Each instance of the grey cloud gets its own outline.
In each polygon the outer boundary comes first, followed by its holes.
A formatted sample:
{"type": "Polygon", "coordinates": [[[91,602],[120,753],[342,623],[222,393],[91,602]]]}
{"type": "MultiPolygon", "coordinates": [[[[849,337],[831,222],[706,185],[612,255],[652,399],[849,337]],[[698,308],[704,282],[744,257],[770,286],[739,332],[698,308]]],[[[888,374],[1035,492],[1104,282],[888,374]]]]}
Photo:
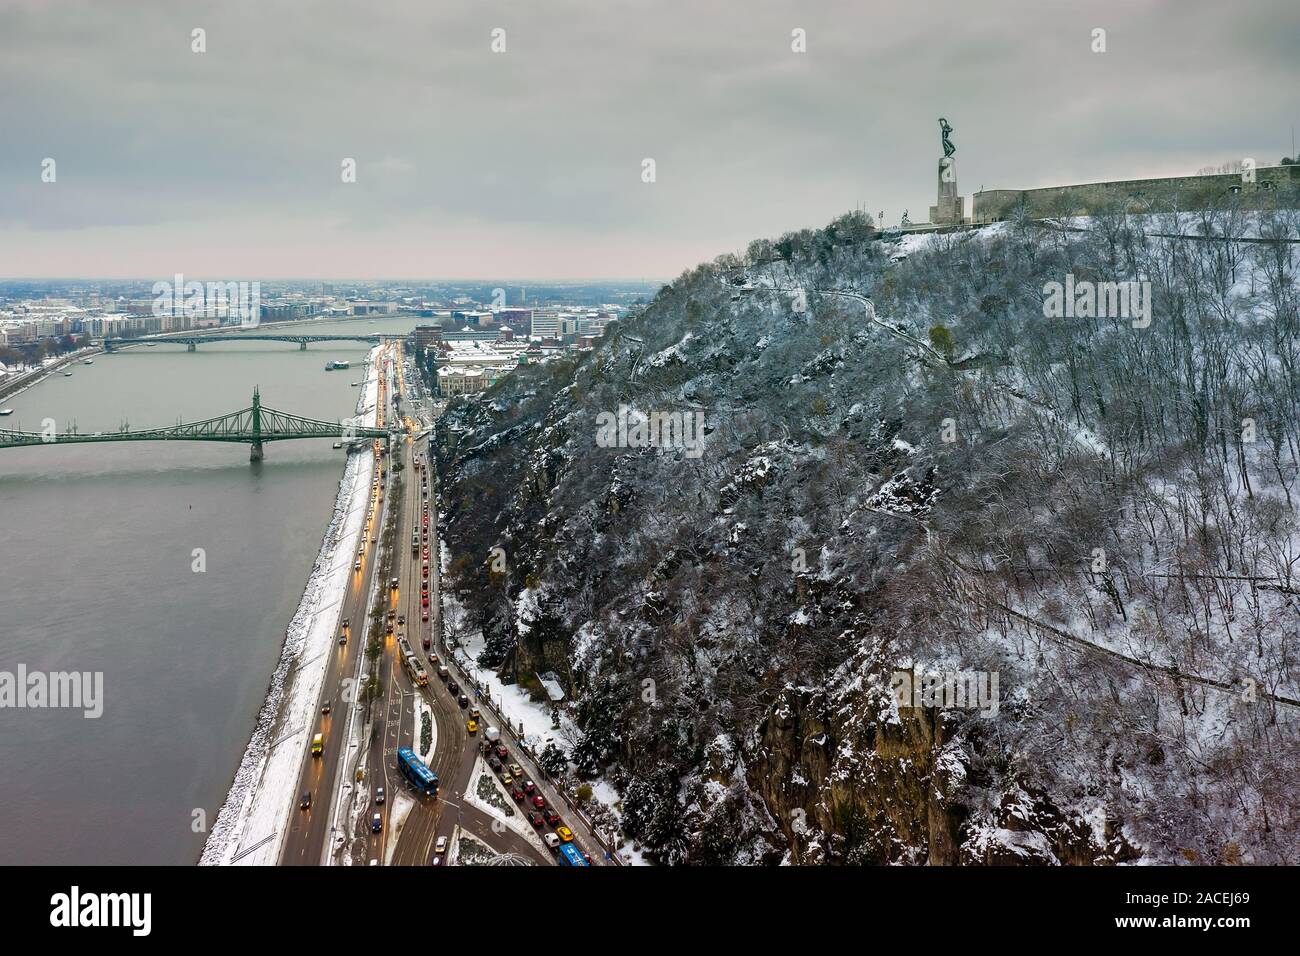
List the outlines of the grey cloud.
{"type": "MultiPolygon", "coordinates": [[[[230,222],[254,229],[303,222],[305,241],[327,241],[331,232],[370,239],[349,245],[353,275],[382,272],[389,250],[377,237],[399,228],[449,248],[460,234],[482,244],[478,274],[492,274],[503,250],[482,238],[496,229],[511,236],[510,263],[526,263],[533,244],[572,242],[574,255],[605,247],[611,257],[572,265],[582,275],[676,274],[704,250],[721,253],[750,238],[824,222],[860,201],[895,222],[904,207],[921,219],[932,196],[940,114],[954,123],[961,190],[1185,171],[1247,154],[1272,161],[1290,149],[1300,12],[1291,0],[1260,0],[1244,10],[1199,0],[1146,3],[940,2],[635,2],[611,3],[139,3],[5,4],[0,9],[0,253],[14,274],[49,265],[27,256],[30,235],[58,232],[67,261],[60,274],[88,271],[106,228],[131,234],[130,248],[164,248],[172,230],[203,231],[213,250],[241,243],[230,222]],[[43,156],[59,159],[58,186],[38,183],[43,156]],[[339,161],[357,158],[360,183],[339,184],[339,161]],[[208,53],[190,54],[189,33],[195,25],[207,29],[208,53]],[[507,29],[508,53],[489,53],[489,30],[507,29]],[[1091,28],[1108,30],[1108,53],[1089,52],[1091,28]],[[789,52],[792,28],[808,30],[808,54],[789,52]],[[640,183],[640,160],[658,161],[659,183],[640,183]]],[[[261,275],[282,271],[262,249],[261,275]]]]}

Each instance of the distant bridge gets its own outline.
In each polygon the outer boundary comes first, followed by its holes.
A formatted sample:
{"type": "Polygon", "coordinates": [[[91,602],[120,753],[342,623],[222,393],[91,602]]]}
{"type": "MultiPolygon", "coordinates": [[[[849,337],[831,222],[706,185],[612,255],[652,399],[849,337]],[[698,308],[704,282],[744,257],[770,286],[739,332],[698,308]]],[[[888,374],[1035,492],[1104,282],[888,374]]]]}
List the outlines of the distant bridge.
{"type": "Polygon", "coordinates": [[[76,443],[138,441],[197,441],[240,442],[250,444],[250,461],[263,459],[263,444],[267,442],[310,438],[365,439],[389,439],[391,433],[385,429],[356,426],[353,422],[330,422],[311,419],[261,406],[259,389],[255,389],[251,407],[219,417],[193,423],[179,423],[173,426],[136,430],[123,429],[113,432],[80,433],[75,430],[61,433],[29,432],[0,429],[0,448],[76,443]]]}
{"type": "Polygon", "coordinates": [[[188,351],[195,351],[200,343],[221,343],[247,341],[269,341],[298,343],[300,350],[306,350],[309,343],[346,341],[378,344],[389,339],[404,338],[400,335],[358,334],[319,335],[286,333],[282,334],[215,334],[142,338],[104,338],[103,351],[110,352],[117,346],[134,345],[185,344],[188,351]]]}

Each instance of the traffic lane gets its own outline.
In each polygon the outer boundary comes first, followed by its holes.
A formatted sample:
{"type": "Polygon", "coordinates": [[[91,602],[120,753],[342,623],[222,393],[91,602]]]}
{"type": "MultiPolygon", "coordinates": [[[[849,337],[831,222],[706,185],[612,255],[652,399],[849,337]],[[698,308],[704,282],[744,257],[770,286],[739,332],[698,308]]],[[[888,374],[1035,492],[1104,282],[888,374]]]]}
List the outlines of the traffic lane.
{"type": "MultiPolygon", "coordinates": [[[[385,695],[388,710],[383,737],[383,747],[375,759],[381,762],[389,793],[407,792],[416,797],[397,768],[396,752],[399,747],[409,745],[418,751],[418,712],[415,706],[418,693],[403,665],[399,651],[398,634],[405,636],[409,646],[412,636],[411,624],[419,621],[412,613],[412,593],[409,563],[402,548],[410,500],[409,481],[404,481],[404,493],[396,501],[398,507],[394,546],[394,557],[399,585],[398,589],[387,588],[388,599],[384,603],[386,617],[390,609],[394,616],[394,634],[385,636],[384,656],[389,662],[390,683],[385,695]],[[397,618],[405,618],[405,624],[397,625],[397,618]]],[[[393,864],[407,863],[408,857],[421,855],[418,849],[406,850],[408,844],[432,843],[432,833],[437,821],[426,819],[426,800],[417,798],[402,825],[393,854],[393,864]]],[[[371,839],[372,851],[381,854],[392,836],[389,817],[385,811],[383,831],[371,839]]]]}
{"type": "MultiPolygon", "coordinates": [[[[349,641],[344,645],[333,644],[330,663],[317,701],[316,722],[304,728],[305,744],[309,751],[311,738],[317,731],[324,734],[325,751],[319,759],[306,756],[293,799],[299,818],[293,821],[282,855],[282,862],[291,865],[312,865],[319,861],[325,835],[332,817],[332,789],[344,743],[339,735],[346,730],[347,708],[340,691],[342,677],[353,672],[357,644],[349,627],[349,641]],[[334,731],[334,702],[342,705],[339,734],[334,731]],[[304,813],[300,808],[303,793],[312,793],[312,809],[304,813]],[[326,715],[318,713],[324,699],[331,700],[331,713],[326,715]],[[331,688],[335,688],[334,696],[329,696],[331,688]]],[[[373,557],[369,552],[364,557],[361,571],[353,571],[345,604],[339,617],[354,621],[364,620],[368,572],[373,557]]]]}
{"type": "MultiPolygon", "coordinates": [[[[540,772],[532,758],[517,742],[507,727],[503,726],[501,716],[491,707],[489,699],[477,698],[477,702],[483,712],[485,720],[490,717],[502,731],[500,744],[506,747],[508,756],[506,762],[517,762],[525,772],[525,780],[532,780],[546,805],[540,812],[552,809],[561,816],[561,825],[567,826],[574,835],[573,841],[579,850],[585,853],[594,865],[606,864],[603,847],[596,840],[582,819],[540,772]]],[[[523,805],[525,814],[537,809],[529,797],[523,805]]],[[[554,831],[554,827],[547,826],[539,832],[554,831]]]]}
{"type": "MultiPolygon", "coordinates": [[[[403,829],[393,861],[405,865],[421,865],[429,862],[439,820],[442,814],[442,801],[421,801],[416,806],[403,829]]],[[[429,705],[437,730],[437,743],[429,767],[439,778],[441,795],[453,768],[455,748],[453,742],[457,739],[459,726],[439,705],[430,687],[419,690],[421,700],[429,705]]],[[[402,593],[399,605],[406,608],[408,641],[417,656],[422,652],[422,639],[426,625],[419,620],[423,609],[419,594],[416,562],[420,560],[419,556],[412,558],[408,552],[404,553],[400,578],[402,593]]],[[[412,517],[418,509],[418,485],[412,470],[411,494],[407,501],[413,506],[412,517]]],[[[431,684],[436,682],[436,673],[431,670],[431,684]]],[[[413,736],[420,731],[413,727],[413,736]]]]}
{"type": "MultiPolygon", "coordinates": [[[[367,859],[382,861],[389,827],[391,801],[386,797],[395,791],[386,756],[386,748],[389,735],[389,726],[394,710],[393,689],[396,685],[396,676],[392,669],[391,655],[381,654],[375,665],[381,675],[384,695],[372,703],[371,737],[367,744],[366,769],[363,785],[367,788],[367,808],[364,819],[367,835],[367,859]],[[383,805],[375,804],[377,786],[384,786],[386,799],[383,805]],[[381,828],[377,833],[373,830],[372,821],[375,813],[380,814],[381,828]]],[[[400,720],[400,700],[396,705],[397,716],[400,720]]]]}
{"type": "Polygon", "coordinates": [[[528,858],[536,866],[554,865],[555,861],[533,844],[527,838],[508,827],[502,826],[497,818],[462,800],[455,808],[448,807],[450,812],[444,813],[442,823],[437,833],[437,837],[446,837],[449,848],[456,828],[460,828],[463,836],[467,833],[499,854],[512,854],[528,858]]]}
{"type": "MultiPolygon", "coordinates": [[[[370,581],[377,555],[377,528],[385,515],[372,480],[367,499],[367,519],[361,534],[360,570],[354,569],[344,610],[341,616],[360,626],[360,640],[356,636],[357,627],[348,627],[348,643],[338,645],[326,673],[318,706],[325,700],[331,701],[331,713],[319,715],[326,746],[321,758],[309,760],[300,780],[300,794],[294,798],[300,804],[302,792],[312,792],[312,805],[305,826],[298,827],[296,836],[292,834],[293,846],[298,849],[297,859],[293,859],[290,847],[285,848],[290,862],[313,864],[321,859],[333,819],[334,784],[347,743],[341,736],[346,733],[348,710],[343,689],[343,679],[355,673],[359,645],[365,644],[370,581]],[[341,721],[336,733],[333,720],[335,703],[339,704],[341,721]],[[314,774],[311,764],[318,764],[314,774]]],[[[377,402],[376,419],[380,425],[384,419],[384,402],[377,402]]],[[[382,470],[382,459],[375,464],[382,470]]]]}
{"type": "MultiPolygon", "coordinates": [[[[306,863],[313,864],[319,862],[326,842],[329,838],[333,815],[334,787],[340,764],[346,754],[348,743],[346,735],[351,704],[345,697],[343,680],[355,673],[358,643],[352,636],[353,629],[349,627],[349,640],[342,646],[334,642],[331,661],[322,690],[322,698],[330,704],[330,714],[318,714],[327,746],[323,758],[323,774],[314,797],[319,795],[324,810],[312,820],[306,834],[306,863]]],[[[369,578],[365,566],[345,616],[349,621],[364,620],[369,578]]]]}
{"type": "MultiPolygon", "coordinates": [[[[477,775],[481,738],[477,735],[470,735],[465,728],[469,708],[462,709],[446,683],[439,680],[431,683],[432,697],[438,714],[454,727],[454,737],[440,736],[441,765],[440,779],[444,802],[457,804],[458,809],[454,820],[450,814],[443,814],[444,824],[439,827],[437,835],[450,837],[453,828],[466,814],[482,820],[476,831],[489,847],[501,853],[530,851],[536,862],[554,864],[554,859],[546,858],[536,846],[510,828],[504,826],[492,827],[494,816],[469,803],[465,798],[477,775]],[[450,739],[457,741],[457,746],[443,746],[443,742],[450,739]]],[[[521,818],[526,820],[526,809],[519,808],[515,811],[525,815],[521,818]]],[[[485,763],[483,768],[492,773],[485,763]]]]}

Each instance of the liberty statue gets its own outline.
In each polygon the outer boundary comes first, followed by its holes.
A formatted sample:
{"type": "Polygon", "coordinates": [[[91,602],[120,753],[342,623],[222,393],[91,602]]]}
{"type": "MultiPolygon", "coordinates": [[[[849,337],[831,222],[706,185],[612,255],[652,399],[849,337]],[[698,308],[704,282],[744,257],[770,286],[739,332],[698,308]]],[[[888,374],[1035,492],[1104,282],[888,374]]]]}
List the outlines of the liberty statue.
{"type": "Polygon", "coordinates": [[[939,122],[941,127],[941,140],[945,158],[953,156],[955,152],[955,147],[949,138],[949,134],[954,130],[948,123],[945,118],[939,118],[939,122]]]}

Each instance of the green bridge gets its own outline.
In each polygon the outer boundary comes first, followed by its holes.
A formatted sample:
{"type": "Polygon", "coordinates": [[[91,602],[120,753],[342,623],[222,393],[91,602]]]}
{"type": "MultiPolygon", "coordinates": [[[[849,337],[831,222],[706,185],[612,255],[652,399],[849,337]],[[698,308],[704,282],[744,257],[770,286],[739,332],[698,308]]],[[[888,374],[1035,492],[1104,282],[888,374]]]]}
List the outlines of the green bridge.
{"type": "Polygon", "coordinates": [[[0,429],[0,448],[97,442],[148,441],[208,441],[250,444],[250,461],[263,459],[263,444],[267,442],[310,438],[363,439],[390,439],[390,432],[385,429],[362,427],[349,422],[330,422],[311,419],[262,406],[259,389],[254,390],[251,407],[219,417],[197,422],[140,430],[123,429],[113,432],[81,433],[75,430],[56,433],[19,431],[0,429]]]}
{"type": "Polygon", "coordinates": [[[321,335],[305,334],[245,334],[241,335],[212,333],[203,335],[164,336],[149,338],[129,338],[113,337],[103,339],[103,352],[111,352],[116,347],[134,345],[185,344],[188,351],[196,351],[199,344],[251,341],[295,342],[301,350],[306,350],[308,344],[316,342],[363,342],[371,344],[379,344],[388,339],[402,338],[402,335],[356,334],[321,335]]]}

